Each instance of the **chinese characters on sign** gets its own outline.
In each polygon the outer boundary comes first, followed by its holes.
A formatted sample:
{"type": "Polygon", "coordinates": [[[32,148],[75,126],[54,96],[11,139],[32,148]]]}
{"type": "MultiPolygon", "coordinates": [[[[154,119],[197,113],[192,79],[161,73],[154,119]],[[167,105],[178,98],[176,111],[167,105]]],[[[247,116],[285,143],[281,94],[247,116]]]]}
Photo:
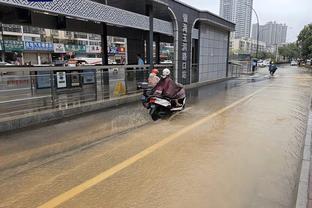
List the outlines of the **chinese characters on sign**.
{"type": "Polygon", "coordinates": [[[24,43],[21,41],[8,40],[4,40],[4,49],[6,52],[19,51],[23,51],[24,49],[24,43]]]}
{"type": "Polygon", "coordinates": [[[187,77],[187,61],[188,43],[188,16],[187,14],[183,14],[182,32],[182,79],[186,79],[187,77]]]}
{"type": "Polygon", "coordinates": [[[84,45],[76,45],[66,44],[65,46],[65,50],[69,52],[75,52],[82,53],[86,53],[86,46],[84,45]]]}
{"type": "Polygon", "coordinates": [[[42,42],[34,42],[26,41],[24,42],[25,44],[25,50],[42,51],[53,51],[54,49],[53,50],[53,45],[52,43],[42,42]]]}

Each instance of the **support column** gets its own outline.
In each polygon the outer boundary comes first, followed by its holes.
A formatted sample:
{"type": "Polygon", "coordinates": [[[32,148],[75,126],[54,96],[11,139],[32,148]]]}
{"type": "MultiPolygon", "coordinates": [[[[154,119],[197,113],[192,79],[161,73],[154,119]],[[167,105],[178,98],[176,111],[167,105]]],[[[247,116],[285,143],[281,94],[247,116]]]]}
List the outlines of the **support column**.
{"type": "Polygon", "coordinates": [[[228,32],[228,37],[227,52],[226,67],[226,77],[229,77],[229,63],[230,59],[229,61],[230,56],[229,58],[230,54],[230,40],[231,32],[228,32]]]}
{"type": "Polygon", "coordinates": [[[5,54],[4,49],[1,54],[1,58],[4,63],[5,61],[5,54]]]}
{"type": "Polygon", "coordinates": [[[160,36],[161,35],[157,34],[155,42],[156,42],[156,64],[160,64],[160,36]]]}
{"type": "Polygon", "coordinates": [[[108,57],[107,46],[108,48],[107,39],[107,25],[106,23],[102,23],[102,29],[101,40],[102,54],[101,52],[102,60],[102,65],[108,65],[108,57]]]}
{"type": "Polygon", "coordinates": [[[147,48],[148,52],[148,63],[150,64],[150,68],[152,69],[154,65],[153,60],[153,44],[154,40],[153,39],[154,32],[153,17],[154,19],[153,6],[151,5],[147,5],[147,11],[149,18],[149,35],[147,48]]]}

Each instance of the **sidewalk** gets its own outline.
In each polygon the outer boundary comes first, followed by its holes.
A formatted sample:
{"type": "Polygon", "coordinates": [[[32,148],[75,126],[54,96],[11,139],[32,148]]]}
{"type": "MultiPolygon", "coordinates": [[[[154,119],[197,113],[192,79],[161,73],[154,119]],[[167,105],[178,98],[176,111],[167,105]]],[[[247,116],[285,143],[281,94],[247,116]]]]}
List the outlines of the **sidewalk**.
{"type": "Polygon", "coordinates": [[[303,155],[301,171],[297,197],[296,208],[312,208],[312,163],[311,156],[312,126],[312,113],[310,110],[309,116],[306,134],[303,155]]]}
{"type": "MultiPolygon", "coordinates": [[[[63,109],[51,109],[38,112],[31,113],[15,116],[3,118],[0,118],[0,133],[10,131],[27,127],[41,124],[53,121],[55,121],[85,113],[93,112],[96,111],[106,109],[117,106],[131,103],[138,102],[140,97],[141,97],[141,93],[135,93],[137,94],[132,94],[108,100],[104,100],[80,104],[77,106],[70,107],[63,109]]],[[[185,86],[187,90],[195,88],[202,86],[209,85],[220,82],[232,79],[233,78],[225,78],[219,80],[203,82],[195,83],[185,86]]]]}

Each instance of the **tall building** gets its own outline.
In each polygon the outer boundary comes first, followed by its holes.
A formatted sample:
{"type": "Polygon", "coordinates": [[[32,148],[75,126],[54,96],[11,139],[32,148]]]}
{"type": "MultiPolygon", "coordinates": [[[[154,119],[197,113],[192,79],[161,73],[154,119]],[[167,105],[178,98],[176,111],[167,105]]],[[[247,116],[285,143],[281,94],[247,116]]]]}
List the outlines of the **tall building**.
{"type": "MultiPolygon", "coordinates": [[[[286,43],[287,33],[287,25],[285,24],[279,24],[275,22],[269,22],[264,25],[260,25],[259,30],[259,40],[264,42],[268,45],[266,46],[270,46],[278,44],[286,43]]],[[[258,29],[258,25],[257,24],[253,24],[252,34],[252,38],[256,40],[257,38],[258,29]]]]}
{"type": "Polygon", "coordinates": [[[234,1],[232,0],[220,0],[220,11],[219,9],[220,16],[227,20],[232,21],[233,21],[233,11],[234,1]]]}
{"type": "Polygon", "coordinates": [[[250,36],[251,29],[252,13],[253,0],[234,0],[235,4],[234,11],[234,21],[236,24],[235,38],[243,38],[241,37],[249,38],[250,36]]]}
{"type": "Polygon", "coordinates": [[[235,35],[234,33],[235,38],[249,38],[250,36],[251,28],[252,14],[253,0],[220,0],[220,16],[235,23],[236,23],[236,28],[235,35]]]}

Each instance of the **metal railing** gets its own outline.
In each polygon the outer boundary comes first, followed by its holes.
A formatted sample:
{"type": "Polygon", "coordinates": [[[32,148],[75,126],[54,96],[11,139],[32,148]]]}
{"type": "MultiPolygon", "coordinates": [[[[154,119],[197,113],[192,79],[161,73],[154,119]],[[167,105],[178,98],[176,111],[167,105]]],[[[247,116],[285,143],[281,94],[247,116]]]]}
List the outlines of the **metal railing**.
{"type": "Polygon", "coordinates": [[[235,78],[240,77],[240,76],[244,70],[243,68],[244,66],[238,63],[233,62],[229,62],[228,67],[228,77],[230,77],[235,78]]]}
{"type": "MultiPolygon", "coordinates": [[[[93,66],[71,67],[24,67],[0,68],[0,119],[4,119],[12,116],[36,112],[51,109],[64,109],[78,106],[85,103],[111,99],[140,92],[137,86],[137,82],[147,81],[150,70],[149,65],[116,65],[111,66],[93,66]]],[[[154,67],[161,70],[165,68],[173,69],[173,65],[158,65],[154,67]]]]}
{"type": "Polygon", "coordinates": [[[234,70],[235,73],[234,74],[237,72],[238,74],[235,75],[236,78],[239,73],[239,75],[242,74],[248,74],[252,73],[252,66],[251,61],[241,61],[231,60],[229,63],[229,68],[230,70],[228,71],[234,70]]]}

